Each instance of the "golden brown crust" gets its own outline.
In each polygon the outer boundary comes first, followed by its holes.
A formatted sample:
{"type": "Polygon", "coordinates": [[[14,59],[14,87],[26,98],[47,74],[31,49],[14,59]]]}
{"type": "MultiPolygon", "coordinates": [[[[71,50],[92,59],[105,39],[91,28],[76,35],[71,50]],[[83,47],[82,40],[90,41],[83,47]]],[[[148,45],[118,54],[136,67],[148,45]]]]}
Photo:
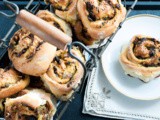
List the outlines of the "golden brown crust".
{"type": "Polygon", "coordinates": [[[57,48],[50,44],[45,42],[36,36],[32,34],[28,31],[22,28],[13,35],[15,36],[12,37],[10,42],[9,45],[10,46],[8,50],[9,59],[11,60],[15,68],[19,71],[25,74],[36,76],[38,76],[44,73],[45,73],[48,68],[50,63],[52,61],[55,52],[57,48]]]}
{"type": "Polygon", "coordinates": [[[119,60],[122,66],[126,73],[132,76],[140,79],[144,81],[145,82],[147,82],[159,76],[160,74],[160,52],[159,50],[160,46],[160,42],[154,38],[146,36],[141,35],[137,35],[133,37],[128,47],[124,46],[120,56],[119,60]]]}
{"type": "Polygon", "coordinates": [[[45,92],[45,91],[39,89],[35,89],[27,90],[28,89],[21,91],[20,96],[18,96],[15,98],[8,98],[5,103],[5,119],[8,120],[14,119],[15,120],[22,120],[27,118],[28,117],[32,117],[30,116],[37,118],[39,120],[50,120],[52,118],[56,111],[55,101],[52,100],[54,100],[51,94],[45,92]]]}
{"type": "Polygon", "coordinates": [[[55,0],[45,0],[46,2],[51,4],[54,8],[55,10],[55,14],[64,20],[68,22],[73,26],[74,26],[78,18],[77,17],[77,1],[79,0],[57,0],[59,1],[55,0]]]}
{"type": "Polygon", "coordinates": [[[81,21],[77,21],[74,27],[74,29],[76,36],[78,39],[80,41],[87,45],[91,45],[95,43],[95,42],[100,40],[93,39],[89,34],[88,34],[86,29],[84,27],[81,21]]]}
{"type": "Polygon", "coordinates": [[[52,25],[53,25],[59,29],[63,32],[67,34],[68,36],[72,36],[72,33],[70,25],[66,22],[58,17],[53,13],[52,13],[47,10],[40,10],[39,12],[38,10],[37,16],[46,21],[52,25]]]}
{"type": "MultiPolygon", "coordinates": [[[[80,20],[82,21],[83,26],[86,31],[86,35],[87,33],[93,40],[98,41],[107,37],[114,33],[121,21],[122,22],[124,19],[126,14],[126,10],[121,3],[121,1],[115,0],[100,0],[102,1],[96,0],[79,0],[77,6],[77,8],[80,20]]],[[[85,44],[89,44],[88,43],[84,41],[85,44]]],[[[93,43],[91,40],[91,44],[93,43]]]]}
{"type": "Polygon", "coordinates": [[[0,99],[2,99],[10,96],[13,95],[22,90],[27,86],[28,86],[28,85],[30,81],[29,76],[20,74],[20,73],[11,68],[9,70],[5,70],[1,68],[0,69],[0,99]]]}
{"type": "MultiPolygon", "coordinates": [[[[73,92],[74,92],[73,89],[75,89],[81,81],[81,79],[83,76],[83,69],[79,62],[72,58],[68,55],[67,51],[60,50],[56,52],[56,56],[53,61],[50,65],[50,66],[47,72],[41,76],[42,80],[43,80],[46,87],[58,98],[62,100],[66,100],[70,98],[73,92]]],[[[78,49],[76,48],[75,47],[72,51],[72,53],[79,57],[80,59],[84,61],[84,59],[82,55],[78,49]]]]}

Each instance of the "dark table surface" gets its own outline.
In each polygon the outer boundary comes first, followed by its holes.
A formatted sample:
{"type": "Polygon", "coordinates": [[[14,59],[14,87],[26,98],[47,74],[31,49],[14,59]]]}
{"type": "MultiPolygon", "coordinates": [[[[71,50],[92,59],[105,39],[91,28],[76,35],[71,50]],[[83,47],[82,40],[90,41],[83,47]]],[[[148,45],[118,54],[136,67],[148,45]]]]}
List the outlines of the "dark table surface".
{"type": "MultiPolygon", "coordinates": [[[[84,90],[82,94],[76,94],[75,98],[69,106],[65,113],[64,114],[61,119],[64,120],[106,120],[106,118],[97,117],[88,115],[86,114],[82,114],[83,100],[84,92],[84,90]]],[[[147,0],[142,0],[138,2],[135,8],[136,9],[131,12],[130,16],[140,14],[151,14],[160,16],[160,0],[153,0],[155,1],[147,0]]],[[[10,28],[14,21],[14,19],[8,19],[0,15],[0,39],[4,37],[4,36],[7,32],[9,28],[10,28]]],[[[3,11],[7,13],[11,13],[8,9],[3,6],[2,1],[0,1],[0,11],[3,11]]],[[[13,1],[21,8],[25,7],[23,6],[28,2],[20,1],[15,1],[17,0],[13,1]]],[[[130,5],[132,3],[134,2],[132,0],[128,0],[130,5]]]]}

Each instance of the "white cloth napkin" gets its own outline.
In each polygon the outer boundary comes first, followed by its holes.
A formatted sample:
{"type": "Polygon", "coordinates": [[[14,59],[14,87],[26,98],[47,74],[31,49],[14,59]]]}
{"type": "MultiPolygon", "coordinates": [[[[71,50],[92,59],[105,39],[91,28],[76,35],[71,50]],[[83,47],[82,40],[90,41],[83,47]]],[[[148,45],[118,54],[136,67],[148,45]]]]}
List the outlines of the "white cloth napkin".
{"type": "Polygon", "coordinates": [[[160,120],[160,100],[145,101],[137,100],[130,98],[127,97],[123,95],[114,89],[108,81],[104,74],[102,69],[101,62],[98,62],[98,67],[93,69],[92,73],[88,81],[85,93],[83,107],[83,113],[92,115],[97,116],[113,118],[126,119],[132,118],[133,119],[139,119],[156,120],[160,120]]]}

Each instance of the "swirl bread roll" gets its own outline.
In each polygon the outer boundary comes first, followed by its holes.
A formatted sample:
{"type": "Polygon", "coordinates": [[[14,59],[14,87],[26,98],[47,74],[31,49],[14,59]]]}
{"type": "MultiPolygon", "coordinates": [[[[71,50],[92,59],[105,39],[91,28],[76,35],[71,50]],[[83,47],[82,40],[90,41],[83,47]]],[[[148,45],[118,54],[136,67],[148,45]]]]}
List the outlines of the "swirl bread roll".
{"type": "Polygon", "coordinates": [[[124,47],[123,48],[120,55],[119,60],[121,64],[123,69],[124,69],[125,73],[129,75],[140,79],[145,82],[148,82],[153,79],[159,76],[160,74],[160,42],[154,38],[147,36],[141,35],[137,35],[133,37],[129,45],[124,47]]]}
{"type": "Polygon", "coordinates": [[[54,100],[50,93],[46,93],[46,92],[40,89],[34,89],[30,90],[24,89],[26,90],[22,90],[16,98],[10,98],[6,99],[5,106],[5,120],[27,120],[30,118],[28,117],[33,117],[37,119],[38,120],[51,120],[51,119],[55,113],[56,112],[55,101],[52,100],[54,100]]]}
{"type": "MultiPolygon", "coordinates": [[[[123,5],[122,5],[120,0],[78,0],[77,6],[78,14],[82,24],[81,26],[79,25],[75,25],[75,31],[76,35],[79,34],[79,36],[77,36],[79,40],[83,41],[86,44],[93,44],[93,43],[103,39],[110,36],[112,34],[113,34],[121,22],[125,19],[126,11],[126,10],[123,5]],[[81,38],[85,38],[86,35],[87,36],[89,37],[86,40],[85,40],[81,38]],[[83,32],[85,31],[85,36],[84,36],[83,32]],[[80,29],[83,31],[78,31],[80,29]],[[82,27],[83,29],[79,28],[82,27]],[[82,37],[78,37],[80,36],[82,36],[82,37]],[[87,43],[86,41],[88,39],[87,43]]],[[[78,22],[77,24],[79,24],[78,22]]]]}
{"type": "Polygon", "coordinates": [[[69,36],[72,37],[72,33],[70,25],[66,22],[58,17],[54,14],[52,13],[47,10],[39,10],[37,14],[37,16],[46,21],[52,25],[53,25],[69,36]]]}
{"type": "Polygon", "coordinates": [[[34,76],[38,76],[44,73],[45,73],[49,66],[50,62],[51,62],[55,55],[56,47],[46,42],[45,42],[39,38],[28,31],[22,28],[14,34],[10,41],[9,46],[8,52],[9,58],[12,62],[15,68],[22,73],[34,76]]]}
{"type": "Polygon", "coordinates": [[[26,87],[27,87],[30,81],[29,77],[28,75],[24,75],[20,73],[12,68],[6,70],[1,68],[0,69],[0,99],[2,99],[8,97],[17,93],[22,90],[26,87]]]}
{"type": "Polygon", "coordinates": [[[96,43],[96,42],[100,42],[90,36],[87,32],[87,31],[84,27],[81,21],[77,21],[74,27],[75,34],[79,41],[80,41],[87,45],[92,45],[96,43]]]}
{"type": "MultiPolygon", "coordinates": [[[[67,51],[62,50],[58,50],[55,57],[50,65],[50,66],[46,73],[41,76],[41,78],[44,83],[44,84],[48,90],[49,90],[59,99],[65,101],[69,99],[74,91],[73,89],[75,89],[81,81],[81,79],[83,76],[83,72],[84,72],[83,68],[80,63],[76,60],[72,58],[69,56],[67,51]]],[[[73,48],[72,51],[73,54],[78,57],[83,61],[84,61],[84,58],[82,54],[79,50],[78,48],[73,48]]]]}
{"type": "Polygon", "coordinates": [[[50,3],[53,7],[55,10],[55,14],[64,20],[68,22],[72,25],[74,26],[78,18],[77,17],[77,1],[79,0],[45,0],[46,3],[50,3]]]}

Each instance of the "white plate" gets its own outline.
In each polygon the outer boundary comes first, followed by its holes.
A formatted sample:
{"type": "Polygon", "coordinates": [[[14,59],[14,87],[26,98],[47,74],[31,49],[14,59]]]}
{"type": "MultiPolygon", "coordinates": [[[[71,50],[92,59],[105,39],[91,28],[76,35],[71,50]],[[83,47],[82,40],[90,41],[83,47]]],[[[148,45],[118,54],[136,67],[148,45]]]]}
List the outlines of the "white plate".
{"type": "Polygon", "coordinates": [[[129,97],[140,100],[152,100],[160,98],[160,77],[153,80],[148,83],[145,83],[136,78],[133,78],[126,75],[123,70],[120,64],[118,59],[119,59],[120,52],[123,45],[129,43],[129,42],[134,35],[141,34],[154,37],[158,39],[160,38],[160,17],[151,15],[146,15],[142,14],[144,15],[139,15],[128,18],[123,25],[123,26],[118,32],[114,38],[112,42],[105,51],[102,56],[102,64],[104,72],[109,81],[115,89],[116,89],[123,94],[129,97]]]}

